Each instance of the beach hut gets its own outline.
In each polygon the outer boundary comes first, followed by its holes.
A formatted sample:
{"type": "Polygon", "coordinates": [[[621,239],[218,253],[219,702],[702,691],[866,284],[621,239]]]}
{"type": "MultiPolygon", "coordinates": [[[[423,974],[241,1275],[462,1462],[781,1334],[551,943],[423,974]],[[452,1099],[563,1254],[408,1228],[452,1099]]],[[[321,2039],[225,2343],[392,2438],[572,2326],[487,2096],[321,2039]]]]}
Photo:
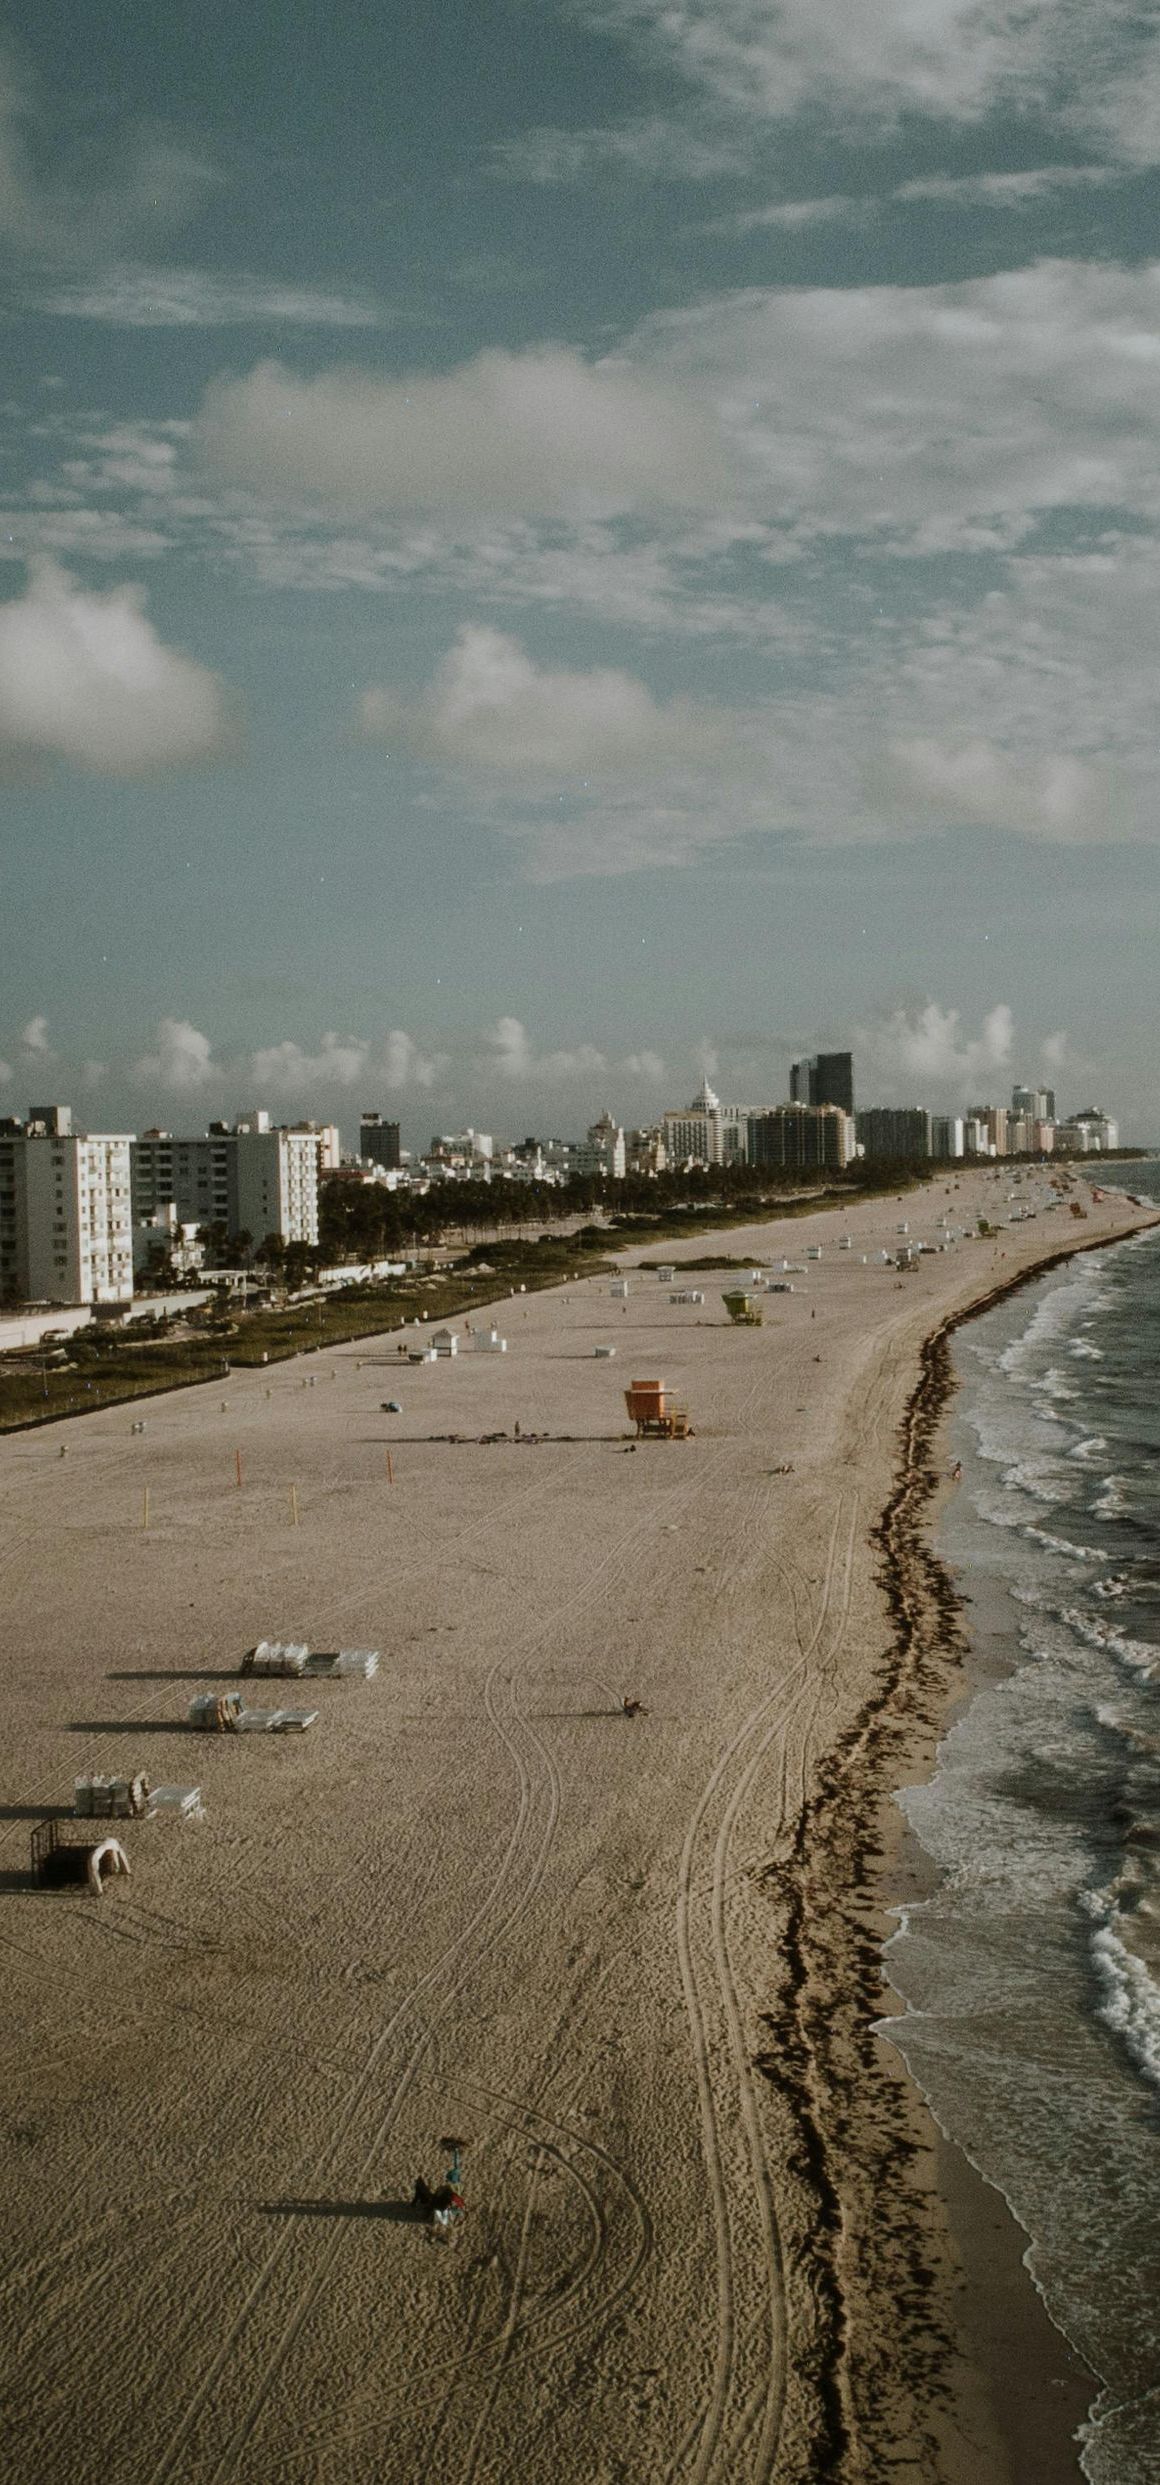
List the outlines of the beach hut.
{"type": "Polygon", "coordinates": [[[656,1271],[658,1282],[671,1284],[674,1280],[676,1272],[674,1264],[659,1264],[656,1271]]]}
{"type": "Polygon", "coordinates": [[[763,1318],[761,1306],[751,1293],[739,1291],[725,1293],[722,1299],[730,1320],[735,1325],[760,1326],[763,1318]]]}
{"type": "Polygon", "coordinates": [[[610,1296],[615,1299],[627,1299],[629,1292],[628,1280],[623,1279],[613,1281],[610,1285],[609,1290],[610,1296]]]}
{"type": "Polygon", "coordinates": [[[459,1340],[458,1333],[445,1328],[433,1333],[431,1343],[435,1359],[448,1359],[458,1356],[459,1340]]]}
{"type": "Polygon", "coordinates": [[[476,1353],[503,1354],[507,1352],[508,1340],[494,1327],[485,1331],[472,1332],[472,1350],[476,1353]]]}
{"type": "Polygon", "coordinates": [[[687,1406],[673,1397],[662,1380],[634,1380],[624,1394],[627,1410],[635,1425],[638,1437],[684,1439],[689,1437],[690,1429],[687,1406]]]}

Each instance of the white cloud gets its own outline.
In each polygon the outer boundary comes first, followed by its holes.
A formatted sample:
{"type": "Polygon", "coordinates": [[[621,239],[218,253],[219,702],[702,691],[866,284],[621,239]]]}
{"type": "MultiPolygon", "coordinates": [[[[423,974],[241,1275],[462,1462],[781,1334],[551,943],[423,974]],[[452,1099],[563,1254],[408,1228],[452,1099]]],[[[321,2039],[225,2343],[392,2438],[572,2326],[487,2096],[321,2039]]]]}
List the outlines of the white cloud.
{"type": "MultiPolygon", "coordinates": [[[[187,144],[158,129],[135,127],[118,129],[106,165],[94,175],[65,168],[46,178],[38,169],[37,159],[57,136],[48,130],[35,85],[8,56],[0,55],[0,237],[10,252],[31,261],[89,263],[130,242],[136,234],[167,228],[197,208],[219,177],[187,144]]],[[[61,161],[58,141],[52,148],[58,166],[61,161]]]]}
{"type": "Polygon", "coordinates": [[[409,1087],[429,1088],[445,1068],[445,1056],[425,1057],[407,1033],[394,1029],[376,1044],[372,1039],[325,1033],[315,1054],[290,1039],[251,1052],[246,1065],[247,1083],[257,1091],[281,1098],[308,1098],[351,1088],[361,1084],[397,1091],[409,1087]]]}
{"type": "Polygon", "coordinates": [[[722,450],[707,414],[666,383],[611,360],[589,365],[567,347],[549,345],[514,353],[494,349],[447,373],[386,380],[364,371],[340,369],[306,380],[267,360],[242,379],[218,379],[205,393],[196,428],[201,454],[211,469],[268,497],[309,494],[338,507],[388,511],[434,508],[441,513],[557,509],[568,504],[604,508],[700,500],[723,484],[722,450]]]}
{"type": "Polygon", "coordinates": [[[343,1039],[330,1031],[323,1035],[318,1053],[312,1055],[291,1039],[257,1050],[250,1057],[249,1070],[256,1090],[278,1096],[311,1094],[316,1091],[356,1085],[364,1074],[370,1049],[365,1039],[343,1039]]]}
{"type": "Polygon", "coordinates": [[[1041,1051],[1042,1057],[1046,1065],[1055,1070],[1061,1069],[1069,1057],[1069,1039],[1065,1030],[1058,1030],[1047,1037],[1042,1044],[1041,1051]]]}
{"type": "Polygon", "coordinates": [[[34,563],[25,597],[0,606],[0,756],[15,759],[54,756],[101,774],[130,777],[224,755],[234,739],[225,691],[219,677],[187,656],[164,645],[145,616],[141,590],[125,585],[102,595],[81,588],[48,560],[34,563]]]}
{"type": "Polygon", "coordinates": [[[868,1062],[882,1091],[921,1104],[926,1088],[953,1089],[965,1098],[978,1101],[987,1078],[1009,1070],[1014,1038],[1014,1017],[1008,1004],[997,1004],[985,1017],[977,1037],[965,1033],[960,1012],[931,1001],[912,1007],[900,1006],[871,1028],[858,1030],[858,1049],[868,1062]]]}
{"type": "Polygon", "coordinates": [[[833,194],[806,199],[785,201],[712,219],[700,229],[709,233],[744,234],[765,229],[799,230],[818,225],[859,221],[874,211],[876,202],[871,198],[842,194],[833,194]]]}
{"type": "Polygon", "coordinates": [[[1160,517],[1154,431],[1156,371],[1160,363],[1160,268],[1055,260],[964,282],[927,286],[753,288],[649,318],[629,345],[631,356],[692,396],[711,395],[731,435],[747,513],[814,536],[847,531],[922,550],[921,530],[995,521],[1017,526],[1045,510],[1120,507],[1160,517]]]}
{"type": "Polygon", "coordinates": [[[392,1030],[383,1040],[378,1052],[374,1074],[387,1090],[397,1091],[409,1086],[429,1088],[436,1083],[447,1067],[447,1056],[442,1054],[425,1057],[405,1030],[392,1030]]]}
{"type": "Polygon", "coordinates": [[[901,203],[932,203],[958,207],[1022,208],[1063,190],[1103,188],[1124,178],[1122,168],[1103,165],[1074,166],[1056,164],[1007,173],[989,173],[965,176],[924,176],[902,183],[891,195],[901,203]]]}
{"type": "Polygon", "coordinates": [[[575,185],[611,173],[626,172],[648,180],[676,181],[717,179],[744,170],[747,155],[743,142],[726,131],[699,128],[690,121],[655,117],[575,130],[541,125],[498,144],[491,150],[491,167],[499,176],[540,185],[575,185]]]}
{"type": "Polygon", "coordinates": [[[942,824],[957,821],[1009,829],[1057,843],[1092,843],[1104,835],[1123,834],[1125,822],[1115,803],[1108,772],[1064,752],[1020,759],[982,739],[950,745],[926,736],[889,741],[866,776],[871,803],[942,824]]]}
{"type": "Polygon", "coordinates": [[[25,1052],[43,1061],[51,1060],[55,1057],[49,1038],[47,1017],[42,1013],[31,1018],[21,1031],[20,1042],[25,1052]]]}
{"type": "Polygon", "coordinates": [[[760,128],[812,107],[846,126],[858,122],[889,126],[905,113],[969,124],[1005,105],[1025,116],[1051,111],[1078,130],[1104,135],[1127,155],[1153,162],[1160,138],[1160,55],[1154,20],[1119,0],[909,0],[878,0],[875,8],[853,9],[846,0],[658,0],[574,0],[582,18],[642,46],[687,80],[713,111],[760,128]]]}
{"type": "Polygon", "coordinates": [[[367,329],[383,325],[384,311],[369,298],[278,282],[242,273],[229,276],[198,268],[179,269],[122,265],[89,280],[60,285],[40,298],[38,309],[52,316],[82,319],[127,328],[182,328],[245,325],[292,325],[331,329],[367,329]]]}
{"type": "Polygon", "coordinates": [[[225,1074],[224,1067],[214,1059],[211,1040],[188,1021],[165,1017],[157,1025],[154,1051],[140,1058],[134,1065],[134,1077],[143,1084],[153,1085],[177,1096],[193,1094],[219,1083],[225,1074]]]}
{"type": "Polygon", "coordinates": [[[367,691],[359,709],[365,734],[468,771],[513,776],[624,770],[710,756],[727,737],[723,722],[685,697],[658,704],[644,685],[624,671],[604,668],[587,671],[537,669],[518,641],[491,628],[466,625],[440,664],[428,692],[416,699],[382,688],[367,691]]]}
{"type": "Polygon", "coordinates": [[[667,1076],[666,1067],[662,1057],[654,1051],[647,1049],[627,1055],[621,1066],[626,1076],[637,1078],[652,1084],[660,1084],[667,1076]]]}
{"type": "Polygon", "coordinates": [[[602,1077],[607,1073],[608,1064],[603,1052],[588,1044],[537,1055],[525,1026],[515,1016],[501,1016],[485,1034],[486,1056],[481,1066],[514,1083],[533,1081],[544,1083],[559,1080],[602,1077]]]}

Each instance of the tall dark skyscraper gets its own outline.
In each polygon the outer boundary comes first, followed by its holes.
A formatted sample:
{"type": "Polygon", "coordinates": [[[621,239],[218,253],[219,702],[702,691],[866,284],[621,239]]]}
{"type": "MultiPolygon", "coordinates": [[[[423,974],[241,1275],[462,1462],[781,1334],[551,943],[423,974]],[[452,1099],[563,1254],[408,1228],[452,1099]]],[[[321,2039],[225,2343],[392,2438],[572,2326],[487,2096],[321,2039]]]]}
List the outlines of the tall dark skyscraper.
{"type": "Polygon", "coordinates": [[[814,1058],[804,1058],[792,1063],[790,1074],[790,1101],[811,1105],[836,1105],[850,1114],[854,1113],[853,1057],[849,1052],[820,1054],[814,1058]]]}
{"type": "Polygon", "coordinates": [[[852,1053],[847,1052],[818,1054],[814,1070],[815,1092],[810,1101],[820,1105],[836,1105],[852,1115],[855,1109],[853,1063],[852,1053]]]}

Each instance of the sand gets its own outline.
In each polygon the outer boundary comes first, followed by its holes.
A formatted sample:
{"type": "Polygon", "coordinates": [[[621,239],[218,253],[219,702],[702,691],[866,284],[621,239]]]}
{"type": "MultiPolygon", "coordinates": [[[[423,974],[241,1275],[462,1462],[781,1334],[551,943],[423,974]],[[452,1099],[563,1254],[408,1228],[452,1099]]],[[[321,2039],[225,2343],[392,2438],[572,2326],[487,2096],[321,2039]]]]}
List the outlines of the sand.
{"type": "Polygon", "coordinates": [[[6,1616],[0,1937],[10,1998],[1,2058],[5,2473],[43,2485],[223,2485],[655,2480],[995,2480],[1015,2474],[1009,2323],[1023,2323],[1014,2377],[1037,2439],[1071,2432],[1064,2361],[983,2188],[939,2169],[934,2132],[892,2049],[876,2039],[889,1790],[920,1766],[958,1664],[955,1616],[924,1546],[922,1464],[937,1426],[938,1371],[910,1416],[911,1480],[898,1465],[924,1337],[1027,1264],[1142,1221],[1122,1199],[928,1256],[905,1280],[860,1255],[1002,1205],[1005,1186],[980,1173],[927,1192],[720,1237],[758,1262],[825,1249],[752,1332],[725,1325],[718,1274],[696,1308],[641,1273],[624,1307],[598,1278],[498,1306],[509,1353],[412,1368],[385,1339],[151,1401],[139,1436],[125,1408],[0,1442],[6,1616]],[[202,1785],[205,1820],[128,1825],[132,1875],[100,1898],[27,1886],[30,1824],[70,1805],[73,1774],[92,1767],[202,1785]],[[319,1723],[304,1737],[199,1738],[183,1724],[187,1704],[265,1634],[382,1650],[378,1679],[310,1685],[319,1723]],[[695,1438],[628,1449],[622,1389],[636,1375],[661,1375],[690,1401],[695,1438]],[[445,2133],[463,2134],[467,2217],[445,2241],[409,2215],[414,2177],[439,2180],[445,2133]],[[987,2337],[988,2273],[1004,2268],[1013,2310],[987,2337]]]}

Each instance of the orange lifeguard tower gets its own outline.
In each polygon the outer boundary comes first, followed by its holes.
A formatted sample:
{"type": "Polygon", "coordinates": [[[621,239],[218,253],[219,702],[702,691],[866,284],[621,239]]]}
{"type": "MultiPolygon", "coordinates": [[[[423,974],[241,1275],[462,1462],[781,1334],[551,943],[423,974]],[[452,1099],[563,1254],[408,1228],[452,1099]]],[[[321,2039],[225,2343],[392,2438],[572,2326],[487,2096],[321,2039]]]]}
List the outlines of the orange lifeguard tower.
{"type": "Polygon", "coordinates": [[[673,1397],[662,1380],[647,1379],[633,1381],[625,1393],[626,1408],[635,1425],[638,1437],[673,1439],[688,1439],[691,1430],[687,1406],[673,1397]]]}

